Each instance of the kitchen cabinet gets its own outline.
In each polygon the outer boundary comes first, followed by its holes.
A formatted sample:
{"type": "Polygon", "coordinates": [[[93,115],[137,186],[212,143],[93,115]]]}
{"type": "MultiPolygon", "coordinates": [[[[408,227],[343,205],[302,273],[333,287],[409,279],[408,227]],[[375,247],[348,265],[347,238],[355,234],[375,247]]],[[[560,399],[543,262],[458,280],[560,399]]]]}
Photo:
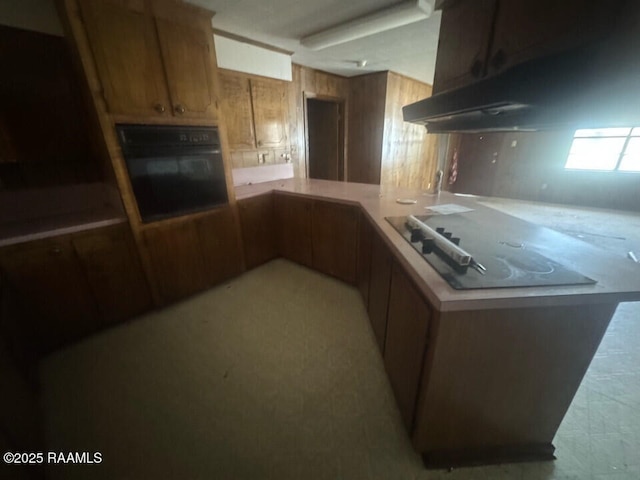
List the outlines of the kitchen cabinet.
{"type": "Polygon", "coordinates": [[[381,352],[384,354],[385,348],[385,343],[391,279],[392,257],[386,245],[378,233],[372,227],[371,243],[369,300],[367,309],[370,322],[377,342],[381,352]]]}
{"type": "Polygon", "coordinates": [[[283,257],[306,266],[312,267],[312,232],[311,215],[313,204],[312,199],[296,196],[275,193],[274,197],[276,240],[279,255],[283,257]]]}
{"type": "Polygon", "coordinates": [[[81,337],[99,328],[99,318],[97,305],[81,263],[68,236],[35,241],[3,248],[0,252],[0,264],[6,275],[8,282],[12,285],[25,301],[29,322],[34,333],[39,351],[48,351],[67,342],[81,337]]]}
{"type": "Polygon", "coordinates": [[[242,263],[237,223],[231,207],[225,207],[195,219],[193,217],[166,224],[155,225],[143,230],[144,246],[150,258],[153,272],[153,278],[163,303],[173,302],[191,295],[238,274],[242,271],[242,263]]]}
{"type": "Polygon", "coordinates": [[[489,48],[489,41],[496,4],[496,0],[453,1],[443,9],[441,21],[433,89],[434,94],[468,84],[481,78],[489,48]]]}
{"type": "Polygon", "coordinates": [[[358,229],[358,234],[356,284],[362,296],[365,306],[368,310],[369,300],[371,267],[372,255],[372,238],[374,230],[365,214],[361,211],[358,229]]]}
{"type": "Polygon", "coordinates": [[[226,71],[220,71],[219,76],[221,96],[221,107],[227,128],[227,135],[230,148],[235,149],[252,149],[256,148],[255,132],[251,94],[250,80],[245,76],[226,71]]]}
{"type": "Polygon", "coordinates": [[[462,0],[448,2],[443,8],[434,82],[434,94],[463,86],[488,76],[494,75],[523,62],[586,44],[611,27],[610,22],[613,12],[606,12],[599,8],[596,3],[585,0],[571,0],[561,3],[550,0],[530,0],[519,2],[512,2],[505,0],[462,0]]]}
{"type": "Polygon", "coordinates": [[[163,303],[167,303],[181,299],[206,288],[208,284],[202,260],[202,254],[196,225],[188,221],[178,222],[151,228],[143,231],[144,245],[151,260],[153,272],[153,278],[163,303]]]}
{"type": "Polygon", "coordinates": [[[221,106],[227,126],[230,147],[235,150],[244,149],[283,148],[288,145],[288,91],[289,87],[287,82],[240,74],[229,71],[219,72],[222,99],[221,106]]]}
{"type": "Polygon", "coordinates": [[[290,260],[315,269],[326,274],[334,276],[351,284],[356,283],[358,224],[359,208],[335,202],[320,201],[296,196],[275,193],[274,199],[276,234],[276,242],[279,255],[290,260]]]}
{"type": "Polygon", "coordinates": [[[218,209],[195,221],[203,258],[203,265],[205,269],[208,286],[216,285],[243,272],[243,264],[238,221],[233,209],[229,207],[218,209]]]}
{"type": "Polygon", "coordinates": [[[266,147],[273,148],[280,148],[285,146],[287,142],[288,110],[287,99],[288,84],[283,81],[273,80],[261,78],[261,79],[251,79],[251,90],[253,106],[257,147],[262,148],[266,147]]]}
{"type": "Polygon", "coordinates": [[[244,256],[247,269],[254,268],[278,256],[276,241],[275,231],[273,227],[275,217],[274,212],[274,199],[272,193],[260,196],[244,199],[237,202],[239,214],[243,244],[244,256]]]}
{"type": "Polygon", "coordinates": [[[114,0],[93,0],[89,2],[79,2],[81,13],[102,86],[107,107],[110,113],[148,117],[216,118],[216,100],[214,70],[216,63],[211,24],[211,13],[193,6],[167,1],[143,2],[125,2],[114,0]]]}
{"type": "Polygon", "coordinates": [[[359,211],[358,207],[334,202],[320,201],[316,200],[313,204],[312,219],[312,250],[313,268],[317,270],[340,279],[351,284],[356,284],[357,248],[357,239],[359,211]]]}
{"type": "Polygon", "coordinates": [[[4,270],[7,280],[14,288],[21,299],[28,318],[24,333],[34,338],[37,345],[36,350],[44,352],[93,332],[105,325],[124,320],[148,310],[151,306],[150,294],[127,224],[108,227],[7,246],[0,249],[0,267],[4,270]]]}
{"type": "Polygon", "coordinates": [[[392,269],[384,357],[384,364],[403,420],[409,432],[411,432],[415,413],[417,397],[423,368],[431,310],[405,272],[394,262],[392,269]]]}
{"type": "Polygon", "coordinates": [[[151,297],[147,282],[142,270],[136,248],[127,226],[116,226],[72,236],[72,243],[78,257],[83,265],[86,277],[96,300],[102,318],[108,323],[113,323],[125,320],[148,310],[152,307],[151,297]]]}

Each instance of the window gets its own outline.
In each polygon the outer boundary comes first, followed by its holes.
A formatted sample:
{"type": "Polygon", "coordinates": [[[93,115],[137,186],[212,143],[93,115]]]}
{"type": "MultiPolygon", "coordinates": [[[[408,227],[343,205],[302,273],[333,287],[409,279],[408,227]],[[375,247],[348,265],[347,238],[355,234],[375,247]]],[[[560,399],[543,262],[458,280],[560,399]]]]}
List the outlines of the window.
{"type": "Polygon", "coordinates": [[[566,169],[605,171],[640,172],[640,127],[626,127],[624,128],[585,129],[575,131],[573,142],[565,165],[566,169]]]}

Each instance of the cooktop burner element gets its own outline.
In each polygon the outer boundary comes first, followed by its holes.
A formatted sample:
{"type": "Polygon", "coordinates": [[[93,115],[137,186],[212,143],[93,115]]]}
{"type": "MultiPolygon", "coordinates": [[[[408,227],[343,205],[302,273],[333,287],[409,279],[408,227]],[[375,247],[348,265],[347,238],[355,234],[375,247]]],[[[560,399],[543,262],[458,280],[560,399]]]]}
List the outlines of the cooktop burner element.
{"type": "Polygon", "coordinates": [[[469,289],[596,284],[595,280],[573,271],[533,250],[520,242],[500,237],[500,231],[490,231],[487,227],[461,214],[451,215],[432,215],[409,217],[387,217],[386,219],[454,289],[469,289]],[[447,254],[453,250],[469,254],[470,259],[461,261],[459,256],[447,254]]]}

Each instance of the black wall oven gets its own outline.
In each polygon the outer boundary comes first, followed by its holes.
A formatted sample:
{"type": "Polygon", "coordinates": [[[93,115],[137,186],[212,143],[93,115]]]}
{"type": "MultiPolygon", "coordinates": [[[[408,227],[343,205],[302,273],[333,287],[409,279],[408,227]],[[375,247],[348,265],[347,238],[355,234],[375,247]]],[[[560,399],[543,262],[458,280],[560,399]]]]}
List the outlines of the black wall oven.
{"type": "Polygon", "coordinates": [[[145,223],[204,210],[229,202],[218,130],[214,127],[159,126],[145,125],[116,125],[117,132],[142,221],[145,223]]]}

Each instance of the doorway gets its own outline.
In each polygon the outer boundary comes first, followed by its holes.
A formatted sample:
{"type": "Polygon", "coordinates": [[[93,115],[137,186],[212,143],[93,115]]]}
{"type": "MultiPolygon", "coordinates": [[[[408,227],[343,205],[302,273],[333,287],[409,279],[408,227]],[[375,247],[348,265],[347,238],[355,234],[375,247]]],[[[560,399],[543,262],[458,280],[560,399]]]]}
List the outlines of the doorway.
{"type": "Polygon", "coordinates": [[[309,178],[344,181],[345,177],[344,146],[344,101],[335,98],[311,96],[305,93],[306,107],[307,157],[307,172],[309,178]]]}

